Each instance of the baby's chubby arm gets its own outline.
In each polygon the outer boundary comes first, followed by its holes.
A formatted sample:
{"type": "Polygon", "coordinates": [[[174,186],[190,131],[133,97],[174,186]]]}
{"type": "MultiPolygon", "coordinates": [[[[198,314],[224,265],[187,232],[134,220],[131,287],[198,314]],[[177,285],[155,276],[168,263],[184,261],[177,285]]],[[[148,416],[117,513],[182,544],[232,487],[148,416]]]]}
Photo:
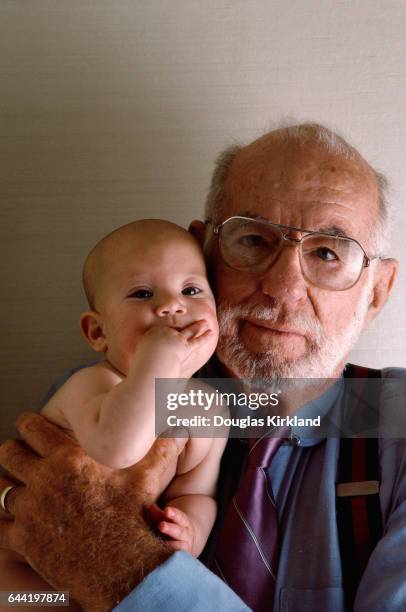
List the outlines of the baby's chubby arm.
{"type": "Polygon", "coordinates": [[[43,409],[44,416],[66,428],[70,428],[86,452],[99,462],[114,468],[123,468],[135,463],[145,455],[155,440],[155,378],[187,378],[202,365],[202,356],[205,352],[205,346],[212,333],[205,321],[197,321],[180,331],[162,326],[152,328],[146,332],[131,360],[127,378],[106,363],[94,367],[81,370],[71,377],[43,409]]]}
{"type": "MultiPolygon", "coordinates": [[[[183,452],[183,459],[187,461],[187,468],[193,460],[193,456],[198,457],[205,454],[196,466],[186,472],[178,475],[164,493],[162,497],[165,504],[164,510],[160,511],[155,507],[151,508],[151,514],[154,521],[159,523],[159,530],[173,539],[170,544],[175,550],[182,549],[187,551],[198,557],[202,551],[215,521],[217,509],[215,497],[221,457],[228,438],[192,438],[186,446],[183,452]]],[[[177,465],[182,469],[182,455],[177,465]]]]}

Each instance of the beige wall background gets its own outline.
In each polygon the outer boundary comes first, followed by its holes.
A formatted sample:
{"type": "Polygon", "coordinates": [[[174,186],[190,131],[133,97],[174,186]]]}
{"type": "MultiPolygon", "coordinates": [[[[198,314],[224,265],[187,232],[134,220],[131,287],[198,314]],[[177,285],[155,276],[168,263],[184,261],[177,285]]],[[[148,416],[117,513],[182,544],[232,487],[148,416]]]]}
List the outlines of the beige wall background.
{"type": "MultiPolygon", "coordinates": [[[[406,267],[405,172],[406,118],[406,2],[402,0],[64,0],[0,0],[0,108],[1,390],[2,404],[0,435],[7,435],[18,412],[35,407],[49,385],[61,372],[92,357],[79,336],[77,321],[84,304],[80,284],[81,263],[90,246],[112,228],[138,217],[164,217],[184,225],[201,213],[213,161],[220,149],[236,140],[249,141],[281,119],[316,120],[338,129],[356,145],[371,163],[387,173],[392,185],[391,200],[394,212],[393,253],[406,267]]],[[[361,364],[406,366],[405,275],[402,271],[390,303],[359,345],[354,357],[361,364]]]]}

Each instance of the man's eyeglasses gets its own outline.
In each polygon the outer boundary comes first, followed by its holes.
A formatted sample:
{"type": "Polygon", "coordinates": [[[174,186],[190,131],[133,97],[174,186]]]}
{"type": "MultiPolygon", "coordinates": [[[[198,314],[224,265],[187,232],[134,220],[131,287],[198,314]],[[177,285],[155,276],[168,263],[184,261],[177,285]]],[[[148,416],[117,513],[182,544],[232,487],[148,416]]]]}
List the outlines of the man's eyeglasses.
{"type": "Polygon", "coordinates": [[[220,252],[223,260],[232,269],[247,272],[251,271],[261,273],[270,269],[286,244],[298,247],[302,274],[307,281],[321,288],[339,291],[349,289],[357,283],[364,267],[368,267],[372,261],[381,257],[368,257],[360,243],[354,239],[343,236],[291,227],[273,223],[266,220],[260,220],[239,216],[234,216],[215,226],[212,231],[218,236],[220,252]],[[288,235],[292,232],[301,232],[302,238],[293,238],[288,235]]]}

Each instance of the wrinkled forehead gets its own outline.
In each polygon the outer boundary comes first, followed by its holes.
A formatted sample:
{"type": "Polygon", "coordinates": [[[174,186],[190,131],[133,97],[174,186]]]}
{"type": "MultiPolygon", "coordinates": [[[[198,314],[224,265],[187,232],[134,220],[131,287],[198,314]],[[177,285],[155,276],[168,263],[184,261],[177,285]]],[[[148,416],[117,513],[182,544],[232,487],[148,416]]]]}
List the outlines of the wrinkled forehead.
{"type": "Polygon", "coordinates": [[[255,143],[241,151],[233,162],[226,178],[224,188],[224,207],[222,211],[223,220],[230,216],[241,214],[254,217],[259,216],[281,224],[309,229],[318,229],[322,226],[339,224],[344,226],[344,231],[361,240],[366,239],[378,217],[378,190],[376,178],[366,162],[354,152],[354,158],[349,159],[313,146],[283,145],[255,143]]]}

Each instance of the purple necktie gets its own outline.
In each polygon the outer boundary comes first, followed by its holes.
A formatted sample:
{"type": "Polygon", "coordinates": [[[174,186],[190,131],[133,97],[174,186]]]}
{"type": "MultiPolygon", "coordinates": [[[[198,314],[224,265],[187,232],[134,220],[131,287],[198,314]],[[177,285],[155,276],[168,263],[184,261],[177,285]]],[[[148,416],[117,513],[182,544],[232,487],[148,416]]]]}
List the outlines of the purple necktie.
{"type": "Polygon", "coordinates": [[[247,467],[237,491],[232,499],[226,512],[224,522],[220,530],[214,562],[215,568],[227,584],[255,611],[273,609],[278,556],[277,514],[272,492],[265,469],[269,466],[275,453],[286,438],[274,438],[265,436],[259,439],[250,439],[247,467]]]}

